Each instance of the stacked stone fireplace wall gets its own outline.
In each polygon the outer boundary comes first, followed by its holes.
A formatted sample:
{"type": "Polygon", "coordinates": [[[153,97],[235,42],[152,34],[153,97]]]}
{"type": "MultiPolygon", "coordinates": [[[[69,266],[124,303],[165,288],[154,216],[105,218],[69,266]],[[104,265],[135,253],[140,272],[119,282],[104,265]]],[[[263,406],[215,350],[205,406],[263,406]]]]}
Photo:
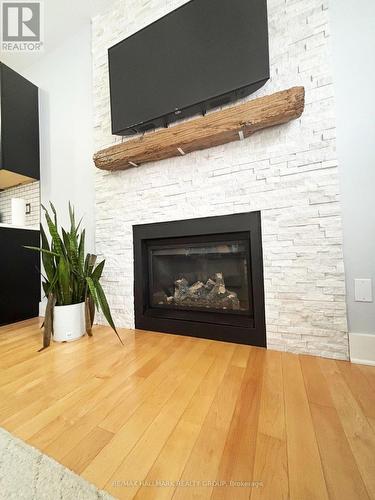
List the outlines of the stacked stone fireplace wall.
{"type": "MultiPolygon", "coordinates": [[[[251,98],[302,84],[306,90],[306,107],[302,118],[288,124],[263,131],[246,140],[116,173],[96,172],[96,251],[107,259],[104,283],[118,326],[134,327],[132,225],[245,212],[260,210],[262,214],[267,340],[269,348],[347,359],[348,349],[340,203],[335,120],[334,91],[330,58],[329,6],[327,0],[268,0],[271,80],[251,98]]],[[[94,129],[96,150],[121,141],[119,137],[111,136],[107,48],[186,2],[179,0],[119,0],[109,11],[93,20],[94,129]]],[[[158,90],[155,85],[154,94],[158,99],[158,90]]]]}

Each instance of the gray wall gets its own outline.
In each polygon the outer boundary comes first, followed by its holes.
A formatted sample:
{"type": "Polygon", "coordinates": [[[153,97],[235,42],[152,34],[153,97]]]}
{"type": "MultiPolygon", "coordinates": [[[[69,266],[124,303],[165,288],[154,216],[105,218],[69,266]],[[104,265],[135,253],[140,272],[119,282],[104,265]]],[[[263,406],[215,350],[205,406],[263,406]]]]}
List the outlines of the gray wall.
{"type": "Polygon", "coordinates": [[[336,96],[337,116],[338,152],[340,167],[343,215],[344,221],[344,251],[347,287],[347,298],[349,321],[349,331],[355,333],[375,333],[375,303],[360,303],[354,301],[354,278],[372,278],[374,292],[375,274],[375,54],[375,0],[330,0],[333,41],[333,56],[336,96]]]}

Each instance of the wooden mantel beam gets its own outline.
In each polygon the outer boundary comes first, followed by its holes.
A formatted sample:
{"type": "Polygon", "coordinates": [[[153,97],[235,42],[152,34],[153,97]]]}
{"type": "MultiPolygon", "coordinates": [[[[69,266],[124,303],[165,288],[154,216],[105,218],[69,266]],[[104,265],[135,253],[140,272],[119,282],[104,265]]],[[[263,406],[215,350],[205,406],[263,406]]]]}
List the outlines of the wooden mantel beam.
{"type": "Polygon", "coordinates": [[[205,116],[185,122],[138,137],[97,152],[94,156],[94,162],[97,168],[110,171],[123,170],[147,163],[187,154],[194,151],[205,149],[248,137],[255,132],[265,128],[285,123],[300,117],[304,109],[304,99],[305,93],[303,87],[294,87],[271,95],[254,99],[242,104],[211,113],[205,116]]]}

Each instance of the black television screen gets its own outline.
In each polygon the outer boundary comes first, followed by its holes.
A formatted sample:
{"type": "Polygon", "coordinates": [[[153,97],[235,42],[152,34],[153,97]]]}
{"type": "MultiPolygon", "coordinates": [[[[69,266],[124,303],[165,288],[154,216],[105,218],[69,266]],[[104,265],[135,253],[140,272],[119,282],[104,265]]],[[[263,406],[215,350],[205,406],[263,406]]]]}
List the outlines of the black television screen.
{"type": "Polygon", "coordinates": [[[221,105],[249,94],[261,87],[269,79],[267,0],[192,0],[179,8],[109,49],[109,57],[112,127],[113,134],[124,135],[140,132],[168,124],[176,119],[194,114],[221,105]]]}

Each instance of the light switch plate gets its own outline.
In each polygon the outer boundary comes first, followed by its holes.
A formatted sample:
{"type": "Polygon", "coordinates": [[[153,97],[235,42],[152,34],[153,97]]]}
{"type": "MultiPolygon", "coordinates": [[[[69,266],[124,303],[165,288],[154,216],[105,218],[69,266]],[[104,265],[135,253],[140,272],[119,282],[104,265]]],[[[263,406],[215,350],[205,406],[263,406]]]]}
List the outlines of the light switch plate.
{"type": "Polygon", "coordinates": [[[360,302],[373,302],[372,285],[372,279],[355,279],[355,301],[360,302]]]}

